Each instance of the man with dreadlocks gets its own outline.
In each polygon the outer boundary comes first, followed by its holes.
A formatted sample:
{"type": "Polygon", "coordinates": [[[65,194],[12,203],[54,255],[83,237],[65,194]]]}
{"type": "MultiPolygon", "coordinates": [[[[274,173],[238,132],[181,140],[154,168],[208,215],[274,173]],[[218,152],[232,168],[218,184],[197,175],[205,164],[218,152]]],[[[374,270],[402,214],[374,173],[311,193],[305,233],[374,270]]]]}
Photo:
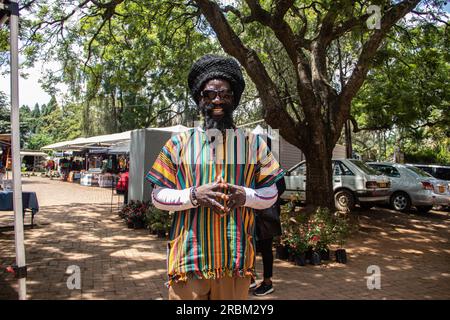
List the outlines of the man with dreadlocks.
{"type": "Polygon", "coordinates": [[[254,209],[264,209],[273,205],[277,199],[276,183],[284,173],[262,139],[235,127],[233,120],[233,112],[237,107],[245,87],[245,82],[239,65],[234,59],[207,54],[194,63],[188,76],[188,84],[193,98],[204,119],[203,125],[174,136],[166,143],[146,177],[153,184],[152,201],[156,207],[163,210],[175,211],[170,233],[167,262],[169,282],[169,299],[197,300],[218,299],[234,300],[247,298],[250,281],[255,275],[255,243],[254,234],[255,224],[254,209]]]}

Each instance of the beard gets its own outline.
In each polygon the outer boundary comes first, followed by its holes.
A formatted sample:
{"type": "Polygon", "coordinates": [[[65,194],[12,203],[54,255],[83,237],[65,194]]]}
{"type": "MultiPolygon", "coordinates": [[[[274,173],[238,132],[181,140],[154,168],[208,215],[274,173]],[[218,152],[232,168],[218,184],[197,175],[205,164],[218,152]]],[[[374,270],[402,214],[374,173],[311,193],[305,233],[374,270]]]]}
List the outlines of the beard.
{"type": "Polygon", "coordinates": [[[223,133],[226,129],[230,129],[235,127],[232,115],[234,109],[232,105],[224,103],[220,105],[224,113],[223,117],[218,118],[214,118],[212,112],[213,108],[217,106],[217,105],[210,103],[206,103],[204,104],[200,104],[200,110],[204,117],[204,127],[206,130],[211,129],[215,129],[219,130],[223,133]]]}

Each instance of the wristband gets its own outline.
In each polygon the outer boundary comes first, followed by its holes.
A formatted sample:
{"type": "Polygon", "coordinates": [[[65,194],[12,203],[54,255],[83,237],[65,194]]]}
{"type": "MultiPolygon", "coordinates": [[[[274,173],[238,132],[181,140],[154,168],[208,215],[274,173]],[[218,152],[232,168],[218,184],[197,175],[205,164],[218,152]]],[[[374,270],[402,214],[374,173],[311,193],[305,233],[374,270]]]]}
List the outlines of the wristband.
{"type": "Polygon", "coordinates": [[[194,207],[198,207],[199,206],[198,201],[196,195],[196,187],[191,187],[190,194],[190,200],[191,202],[194,207]]]}

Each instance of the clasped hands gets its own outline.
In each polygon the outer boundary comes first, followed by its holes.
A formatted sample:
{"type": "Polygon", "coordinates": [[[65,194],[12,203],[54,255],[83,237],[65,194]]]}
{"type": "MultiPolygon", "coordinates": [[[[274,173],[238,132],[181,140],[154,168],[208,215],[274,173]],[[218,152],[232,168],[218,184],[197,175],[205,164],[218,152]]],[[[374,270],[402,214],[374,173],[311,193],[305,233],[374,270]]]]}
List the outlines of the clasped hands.
{"type": "Polygon", "coordinates": [[[225,183],[222,177],[220,177],[214,182],[197,187],[196,196],[199,206],[208,207],[222,216],[227,214],[236,208],[244,205],[246,200],[246,194],[243,187],[227,183],[225,183]],[[222,199],[223,204],[219,203],[222,199]]]}

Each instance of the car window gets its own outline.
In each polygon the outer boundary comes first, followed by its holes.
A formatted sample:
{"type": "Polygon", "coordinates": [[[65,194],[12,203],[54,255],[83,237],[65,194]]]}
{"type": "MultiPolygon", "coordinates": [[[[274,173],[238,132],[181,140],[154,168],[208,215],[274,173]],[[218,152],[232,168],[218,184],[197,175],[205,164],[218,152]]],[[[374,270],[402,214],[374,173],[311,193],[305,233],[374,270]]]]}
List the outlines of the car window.
{"type": "Polygon", "coordinates": [[[450,180],[450,168],[443,168],[437,167],[435,176],[440,179],[446,180],[450,180]]]}
{"type": "Polygon", "coordinates": [[[430,174],[433,174],[433,168],[429,167],[421,166],[414,166],[430,174]]]}
{"type": "Polygon", "coordinates": [[[360,160],[353,159],[349,159],[349,161],[350,161],[355,165],[362,171],[367,174],[372,175],[380,175],[380,172],[379,172],[367,165],[363,162],[360,160]]]}
{"type": "Polygon", "coordinates": [[[298,166],[298,167],[291,171],[291,175],[296,176],[301,175],[305,175],[306,177],[306,162],[302,164],[298,166]]]}
{"type": "Polygon", "coordinates": [[[341,171],[339,166],[335,161],[333,164],[333,175],[337,176],[340,175],[341,175],[341,171]]]}
{"type": "Polygon", "coordinates": [[[334,164],[334,175],[351,176],[355,175],[354,174],[345,164],[340,161],[335,161],[334,164]]]}
{"type": "Polygon", "coordinates": [[[400,177],[400,173],[399,172],[395,167],[391,166],[379,165],[375,165],[369,164],[371,167],[390,177],[400,177]]]}
{"type": "Polygon", "coordinates": [[[421,169],[418,168],[413,166],[406,166],[407,169],[413,172],[420,177],[433,177],[433,176],[426,172],[421,169]]]}

